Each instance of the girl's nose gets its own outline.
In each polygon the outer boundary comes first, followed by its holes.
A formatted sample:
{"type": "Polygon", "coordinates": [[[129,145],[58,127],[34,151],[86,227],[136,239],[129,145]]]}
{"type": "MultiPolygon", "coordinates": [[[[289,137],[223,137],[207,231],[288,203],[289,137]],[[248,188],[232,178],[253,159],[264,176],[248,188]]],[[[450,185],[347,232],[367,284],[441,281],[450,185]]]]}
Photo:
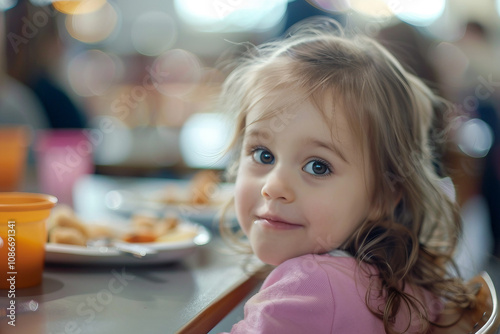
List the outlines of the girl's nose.
{"type": "Polygon", "coordinates": [[[261,194],[265,199],[270,200],[279,200],[286,203],[289,202],[293,202],[295,199],[295,193],[293,189],[292,177],[288,175],[281,169],[276,167],[266,175],[265,182],[261,190],[261,194]]]}

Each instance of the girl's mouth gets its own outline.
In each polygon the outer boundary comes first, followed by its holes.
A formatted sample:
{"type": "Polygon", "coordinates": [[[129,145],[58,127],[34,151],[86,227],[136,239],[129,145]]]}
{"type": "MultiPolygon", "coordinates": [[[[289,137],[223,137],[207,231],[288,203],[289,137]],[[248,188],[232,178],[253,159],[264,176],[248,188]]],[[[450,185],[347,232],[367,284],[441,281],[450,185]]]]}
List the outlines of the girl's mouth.
{"type": "Polygon", "coordinates": [[[269,228],[277,230],[289,230],[302,228],[304,226],[297,224],[295,224],[284,221],[279,220],[274,218],[274,219],[263,217],[258,217],[254,222],[254,224],[259,225],[265,228],[269,228]]]}

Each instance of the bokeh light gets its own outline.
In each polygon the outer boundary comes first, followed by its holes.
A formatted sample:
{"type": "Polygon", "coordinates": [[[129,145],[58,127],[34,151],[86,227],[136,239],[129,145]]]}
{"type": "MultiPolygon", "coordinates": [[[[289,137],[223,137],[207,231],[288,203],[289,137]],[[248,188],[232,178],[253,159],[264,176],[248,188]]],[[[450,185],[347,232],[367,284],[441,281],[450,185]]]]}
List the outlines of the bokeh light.
{"type": "Polygon", "coordinates": [[[72,88],[78,95],[86,97],[95,95],[100,96],[105,94],[114,82],[118,72],[116,68],[120,68],[115,64],[120,61],[118,59],[114,59],[109,55],[99,50],[89,50],[81,53],[71,60],[68,67],[68,76],[69,82],[72,88]]]}
{"type": "Polygon", "coordinates": [[[109,3],[106,3],[97,10],[89,13],[76,15],[67,15],[65,23],[67,30],[72,37],[84,43],[95,43],[100,42],[108,38],[113,32],[117,28],[119,16],[114,6],[109,3]]]}
{"type": "Polygon", "coordinates": [[[392,11],[399,19],[415,26],[426,26],[431,24],[442,15],[446,6],[446,0],[422,0],[418,1],[412,0],[401,0],[397,1],[387,1],[389,7],[392,11]]]}
{"type": "Polygon", "coordinates": [[[446,0],[424,0],[420,1],[410,0],[400,0],[396,1],[388,0],[350,0],[350,5],[352,10],[373,20],[385,21],[395,16],[400,20],[415,26],[428,26],[438,19],[444,12],[446,5],[446,0]]]}
{"type": "Polygon", "coordinates": [[[55,9],[65,14],[75,15],[92,13],[98,10],[104,6],[108,2],[105,0],[56,0],[52,3],[55,9]]]}
{"type": "Polygon", "coordinates": [[[139,16],[135,21],[132,27],[131,36],[134,47],[139,53],[149,56],[157,56],[165,52],[172,47],[177,39],[177,28],[175,22],[168,14],[160,12],[148,12],[139,16]]]}
{"type": "Polygon", "coordinates": [[[481,158],[487,155],[493,143],[493,134],[490,126],[482,120],[476,118],[466,121],[460,128],[457,135],[457,139],[458,145],[462,152],[473,158],[481,158]]]}
{"type": "Polygon", "coordinates": [[[353,10],[358,13],[368,17],[371,19],[380,20],[386,20],[393,17],[394,15],[387,4],[386,0],[351,0],[350,5],[353,10]]]}
{"type": "Polygon", "coordinates": [[[210,113],[198,113],[191,116],[186,122],[181,130],[180,137],[180,152],[185,163],[189,166],[195,168],[224,168],[228,161],[228,157],[223,155],[228,145],[231,131],[225,119],[220,114],[210,113]]]}
{"type": "Polygon", "coordinates": [[[287,0],[245,0],[231,1],[209,0],[174,0],[175,9],[178,15],[184,22],[201,31],[219,32],[224,31],[226,32],[245,31],[251,30],[256,31],[263,31],[271,29],[279,23],[285,15],[287,6],[287,0]]]}
{"type": "Polygon", "coordinates": [[[202,75],[202,68],[199,59],[193,54],[187,51],[180,49],[175,49],[167,52],[156,59],[152,65],[150,73],[157,89],[160,93],[169,96],[183,96],[191,92],[198,84],[202,75]]]}
{"type": "Polygon", "coordinates": [[[4,11],[9,9],[12,8],[17,5],[17,0],[0,0],[0,11],[4,11]]]}

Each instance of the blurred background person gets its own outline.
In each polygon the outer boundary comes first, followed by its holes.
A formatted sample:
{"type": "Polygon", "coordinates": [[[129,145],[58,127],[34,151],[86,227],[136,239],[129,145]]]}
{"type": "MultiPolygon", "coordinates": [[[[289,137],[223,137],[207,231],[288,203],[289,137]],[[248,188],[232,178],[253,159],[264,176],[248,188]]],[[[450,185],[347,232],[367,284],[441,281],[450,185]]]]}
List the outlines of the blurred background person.
{"type": "Polygon", "coordinates": [[[14,8],[9,9],[6,21],[6,29],[9,35],[5,44],[6,52],[7,71],[9,75],[29,87],[39,100],[45,117],[50,128],[86,128],[88,115],[82,108],[68,93],[61,85],[58,79],[65,48],[60,38],[56,23],[57,15],[50,15],[51,11],[42,12],[41,7],[35,7],[27,0],[20,0],[14,8]],[[43,17],[40,13],[46,13],[43,17]]]}
{"type": "Polygon", "coordinates": [[[41,103],[31,89],[16,79],[10,76],[7,72],[5,54],[5,38],[6,34],[5,19],[5,14],[3,10],[0,10],[0,126],[17,125],[27,125],[34,130],[48,127],[48,122],[41,103]]]}

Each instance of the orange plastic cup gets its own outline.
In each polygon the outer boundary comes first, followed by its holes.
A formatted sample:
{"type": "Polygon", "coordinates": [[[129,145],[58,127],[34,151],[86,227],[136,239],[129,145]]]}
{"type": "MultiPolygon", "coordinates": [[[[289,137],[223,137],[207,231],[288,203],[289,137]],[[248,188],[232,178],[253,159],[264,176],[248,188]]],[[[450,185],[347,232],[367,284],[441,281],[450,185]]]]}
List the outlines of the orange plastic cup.
{"type": "Polygon", "coordinates": [[[57,197],[41,194],[13,192],[14,193],[0,193],[0,289],[8,289],[14,293],[16,289],[39,285],[42,280],[45,256],[46,232],[46,220],[50,214],[51,210],[57,202],[57,197]]]}
{"type": "Polygon", "coordinates": [[[0,161],[0,191],[14,191],[19,190],[25,171],[26,159],[29,143],[29,132],[27,128],[22,126],[14,126],[12,127],[0,127],[0,152],[2,152],[2,157],[0,161]]]}

